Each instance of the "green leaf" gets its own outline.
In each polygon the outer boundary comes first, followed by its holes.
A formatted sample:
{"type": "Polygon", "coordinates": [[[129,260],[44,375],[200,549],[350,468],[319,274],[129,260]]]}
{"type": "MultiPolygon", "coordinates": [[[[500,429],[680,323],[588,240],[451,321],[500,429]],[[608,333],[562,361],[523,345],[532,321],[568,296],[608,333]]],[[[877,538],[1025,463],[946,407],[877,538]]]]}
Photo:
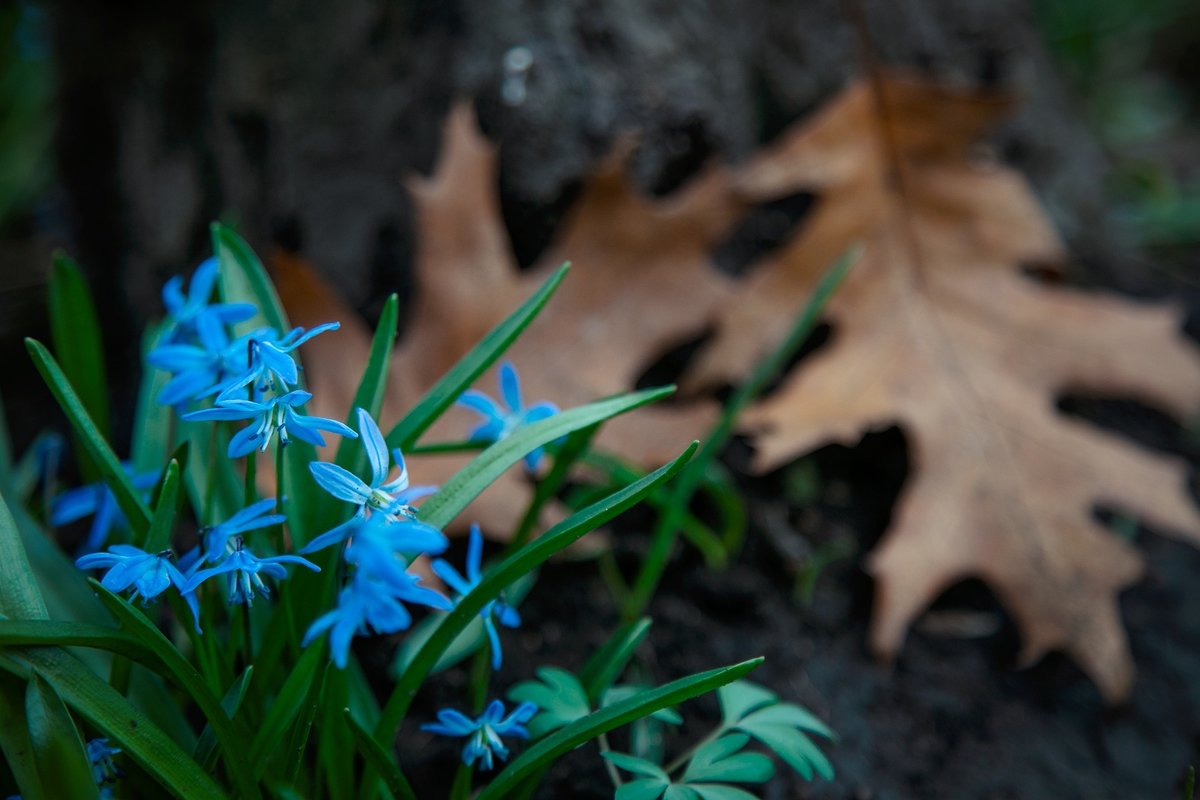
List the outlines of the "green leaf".
{"type": "Polygon", "coordinates": [[[570,409],[523,427],[492,445],[461,470],[420,507],[419,519],[439,528],[444,527],[488,486],[509,468],[533,450],[574,431],[614,417],[667,396],[674,391],[674,387],[662,387],[618,396],[570,409]]]}
{"type": "Polygon", "coordinates": [[[54,351],[66,377],[76,389],[84,407],[95,422],[102,435],[107,436],[109,425],[109,407],[101,333],[91,293],[78,265],[62,251],[57,251],[53,258],[53,270],[49,286],[49,313],[54,351]]]}
{"type": "MultiPolygon", "coordinates": [[[[397,294],[392,294],[386,301],[374,334],[367,364],[347,417],[346,424],[352,428],[357,429],[356,409],[362,408],[368,411],[372,418],[378,418],[387,386],[388,370],[397,330],[399,301],[397,294]]],[[[366,450],[355,440],[343,438],[337,450],[335,463],[356,474],[365,473],[367,466],[366,450]]]]}
{"type": "Polygon", "coordinates": [[[776,694],[765,688],[748,681],[740,681],[723,687],[718,692],[718,698],[722,713],[722,717],[727,727],[731,727],[735,723],[753,711],[768,705],[778,704],[779,700],[776,694]]]}
{"type": "Polygon", "coordinates": [[[477,800],[496,800],[517,786],[526,776],[577,746],[613,729],[665,707],[674,705],[712,690],[742,677],[760,665],[763,661],[762,657],[683,678],[598,711],[565,727],[535,743],[497,775],[478,796],[477,800]]]}
{"type": "Polygon", "coordinates": [[[654,779],[639,779],[624,784],[617,788],[613,800],[658,800],[670,783],[654,779]]]}
{"type": "Polygon", "coordinates": [[[568,671],[555,667],[549,666],[536,669],[539,680],[526,681],[516,684],[507,693],[508,698],[514,702],[530,702],[538,707],[538,714],[527,724],[531,737],[536,740],[548,733],[586,716],[591,710],[587,694],[577,678],[568,671]]]}
{"type": "Polygon", "coordinates": [[[256,777],[261,777],[265,772],[267,761],[273,748],[278,747],[288,726],[294,721],[301,710],[311,685],[322,662],[322,648],[310,647],[304,651],[285,681],[262,723],[259,727],[249,748],[250,758],[256,777]]]}
{"type": "Polygon", "coordinates": [[[0,495],[0,612],[12,619],[44,619],[48,616],[45,602],[39,589],[25,551],[17,525],[4,499],[0,495]]]}
{"type": "MultiPolygon", "coordinates": [[[[229,719],[234,718],[244,699],[252,677],[254,669],[253,665],[246,668],[238,679],[237,678],[221,700],[221,708],[229,719]]],[[[216,752],[217,740],[212,725],[206,725],[199,738],[193,751],[194,759],[207,770],[211,771],[216,764],[216,752]]]]}
{"type": "Polygon", "coordinates": [[[1183,800],[1194,800],[1194,796],[1196,780],[1195,768],[1189,765],[1185,780],[1183,794],[1182,793],[1183,800]]]}
{"type": "Polygon", "coordinates": [[[448,646],[458,634],[485,606],[518,578],[538,567],[554,554],[635,504],[661,484],[675,475],[687,462],[698,445],[694,442],[678,458],[638,481],[595,504],[574,514],[488,571],[477,586],[457,603],[399,679],[375,729],[376,742],[388,740],[403,717],[416,692],[448,646]]]}
{"type": "MultiPolygon", "coordinates": [[[[637,684],[625,684],[612,686],[603,693],[599,704],[601,708],[613,705],[638,694],[650,687],[637,684]]],[[[657,710],[647,718],[666,724],[679,725],[683,724],[683,717],[673,708],[669,707],[657,710]]]]}
{"type": "Polygon", "coordinates": [[[394,797],[404,800],[416,800],[416,796],[407,780],[393,759],[352,716],[347,708],[345,713],[347,723],[353,735],[356,747],[368,765],[381,776],[394,797]]]}
{"type": "Polygon", "coordinates": [[[95,648],[122,655],[155,668],[161,668],[160,662],[138,639],[121,630],[93,624],[44,620],[20,620],[0,619],[0,646],[15,647],[73,646],[95,648]]]}
{"type": "Polygon", "coordinates": [[[28,683],[25,701],[25,715],[43,792],[47,798],[97,798],[98,792],[91,774],[90,763],[82,738],[63,701],[48,683],[34,670],[28,683]]]}
{"type": "Polygon", "coordinates": [[[620,676],[642,642],[648,634],[652,622],[647,616],[622,625],[603,646],[592,655],[581,670],[579,676],[580,682],[584,687],[590,702],[596,703],[620,676]]]}
{"type": "Polygon", "coordinates": [[[151,515],[131,484],[129,477],[112,451],[54,358],[40,342],[27,337],[26,346],[35,364],[78,436],[79,443],[97,466],[102,478],[111,490],[134,532],[135,540],[144,540],[149,527],[151,515]]]}
{"type": "Polygon", "coordinates": [[[92,586],[104,604],[126,630],[157,656],[174,682],[187,692],[200,709],[217,738],[227,768],[240,797],[254,798],[261,797],[256,779],[246,759],[246,746],[250,739],[249,733],[241,723],[228,717],[202,677],[192,665],[154,625],[122,598],[114,594],[95,580],[89,580],[92,586]]]}
{"type": "Polygon", "coordinates": [[[760,753],[750,752],[739,752],[749,742],[749,736],[738,733],[723,736],[698,748],[689,761],[682,779],[688,783],[712,781],[742,783],[763,783],[774,775],[774,765],[768,757],[760,753]]]}
{"type": "Polygon", "coordinates": [[[740,788],[716,784],[687,784],[687,788],[694,792],[702,800],[758,800],[754,795],[740,788]]]}
{"type": "Polygon", "coordinates": [[[159,404],[156,399],[171,377],[168,372],[156,368],[146,362],[145,356],[157,346],[166,326],[160,324],[148,328],[143,336],[141,351],[142,376],[140,381],[134,417],[130,458],[135,472],[158,472],[171,453],[171,434],[174,411],[172,407],[159,404]]]}
{"type": "Polygon", "coordinates": [[[254,304],[259,310],[258,315],[238,325],[236,330],[239,335],[264,325],[272,327],[282,334],[290,330],[290,325],[271,281],[261,261],[246,241],[230,228],[214,221],[210,228],[214,252],[218,260],[220,295],[225,302],[246,302],[254,304]]]}
{"type": "Polygon", "coordinates": [[[829,739],[835,739],[835,733],[823,722],[810,712],[800,706],[784,703],[763,708],[750,714],[742,719],[739,725],[745,723],[789,726],[812,732],[829,739]]]}
{"type": "Polygon", "coordinates": [[[26,682],[19,681],[11,675],[0,673],[0,751],[16,782],[22,798],[34,800],[45,796],[41,783],[29,731],[25,721],[26,716],[24,698],[26,682]]]}
{"type": "MultiPolygon", "coordinates": [[[[148,774],[174,796],[188,800],[204,800],[226,796],[221,788],[181,749],[144,715],[79,661],[60,649],[41,648],[25,652],[22,657],[46,679],[68,706],[73,709],[104,735],[111,739],[148,774]]],[[[13,658],[18,654],[8,651],[0,655],[0,667],[19,675],[28,675],[29,669],[13,658]]]]}
{"type": "Polygon", "coordinates": [[[149,553],[158,553],[169,548],[178,504],[180,477],[180,463],[173,458],[169,463],[163,477],[149,531],[143,549],[149,553]]]}
{"type": "Polygon", "coordinates": [[[490,366],[495,362],[541,311],[565,276],[570,264],[564,264],[524,303],[507,318],[493,329],[447,372],[413,407],[409,412],[385,437],[389,448],[397,447],[406,452],[440,415],[490,366]]]}
{"type": "Polygon", "coordinates": [[[832,780],[834,775],[833,767],[826,757],[806,735],[793,727],[743,721],[737,725],[738,729],[750,734],[776,753],[806,780],[811,780],[814,772],[827,780],[832,780]]]}
{"type": "Polygon", "coordinates": [[[665,783],[669,781],[669,776],[658,764],[627,754],[607,750],[600,755],[609,760],[621,769],[634,774],[660,779],[665,783]]]}

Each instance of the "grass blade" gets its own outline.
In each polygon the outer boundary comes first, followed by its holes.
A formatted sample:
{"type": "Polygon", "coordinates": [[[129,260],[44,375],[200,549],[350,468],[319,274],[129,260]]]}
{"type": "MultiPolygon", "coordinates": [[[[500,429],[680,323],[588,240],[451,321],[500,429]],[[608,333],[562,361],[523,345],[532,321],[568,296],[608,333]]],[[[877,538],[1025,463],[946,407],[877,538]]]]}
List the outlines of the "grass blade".
{"type": "MultiPolygon", "coordinates": [[[[388,369],[397,331],[399,303],[398,296],[392,293],[386,301],[375,331],[366,368],[347,416],[346,425],[357,428],[356,408],[366,409],[373,418],[378,418],[387,385],[388,369]]],[[[335,463],[357,474],[365,473],[367,461],[365,449],[359,441],[343,438],[337,450],[335,463]]]]}
{"type": "Polygon", "coordinates": [[[568,725],[538,741],[497,775],[475,800],[497,800],[506,796],[528,776],[548,765],[559,756],[602,734],[659,710],[709,692],[721,686],[739,679],[759,666],[764,660],[760,657],[733,665],[693,675],[638,694],[593,713],[568,725]]]}
{"type": "Polygon", "coordinates": [[[138,639],[119,629],[85,623],[44,620],[22,620],[0,619],[0,647],[21,647],[72,646],[94,648],[125,656],[132,660],[144,663],[154,669],[161,669],[161,664],[138,639]]]}
{"type": "Polygon", "coordinates": [[[142,376],[139,386],[134,419],[130,458],[135,472],[157,472],[166,461],[171,451],[172,422],[174,417],[174,408],[157,403],[157,397],[170,379],[170,373],[156,368],[146,363],[145,356],[156,347],[164,329],[162,325],[155,325],[147,329],[143,337],[141,351],[142,376]]]}
{"type": "Polygon", "coordinates": [[[347,709],[345,713],[346,721],[353,735],[356,747],[371,770],[381,776],[394,797],[404,800],[416,800],[416,796],[411,786],[393,759],[352,716],[347,709]]]}
{"type": "MultiPolygon", "coordinates": [[[[221,700],[221,706],[227,717],[232,720],[241,706],[247,692],[254,670],[253,665],[247,667],[221,700]]],[[[216,766],[217,746],[217,741],[215,733],[211,725],[206,725],[199,738],[193,751],[193,757],[205,769],[210,771],[216,766]]]]}
{"type": "Polygon", "coordinates": [[[494,328],[461,359],[419,400],[409,412],[386,436],[389,448],[399,447],[407,453],[424,431],[490,366],[499,358],[540,312],[564,278],[570,265],[564,264],[524,303],[507,318],[494,328]]]}
{"type": "Polygon", "coordinates": [[[571,516],[488,571],[477,586],[459,601],[430,637],[398,680],[374,733],[376,741],[382,743],[388,739],[403,717],[416,693],[445,650],[460,632],[476,617],[482,608],[509,585],[543,563],[554,554],[637,503],[657,487],[677,474],[685,465],[698,445],[694,443],[677,458],[638,481],[595,504],[571,516]]]}
{"type": "Polygon", "coordinates": [[[26,346],[38,369],[78,436],[78,441],[97,467],[102,478],[112,491],[133,532],[136,540],[144,540],[150,525],[150,514],[133,487],[128,476],[55,359],[43,344],[27,337],[26,346]]]}
{"type": "Polygon", "coordinates": [[[84,406],[102,434],[107,436],[109,431],[109,403],[100,326],[91,293],[80,269],[74,261],[61,250],[53,256],[53,269],[49,286],[49,311],[52,341],[55,353],[67,378],[76,389],[84,406]]]}
{"type": "Polygon", "coordinates": [[[274,287],[261,261],[246,241],[229,227],[213,222],[210,228],[214,252],[218,260],[220,280],[220,294],[224,302],[250,302],[259,309],[258,315],[236,326],[239,334],[267,324],[282,334],[290,330],[290,325],[274,287]]]}
{"type": "Polygon", "coordinates": [[[587,693],[589,701],[594,705],[598,704],[600,698],[609,687],[617,680],[636,651],[649,632],[652,622],[649,618],[644,617],[620,627],[606,643],[590,657],[579,673],[579,680],[587,693]]]}
{"type": "Polygon", "coordinates": [[[522,428],[492,445],[467,465],[421,506],[419,519],[440,528],[446,525],[503,472],[533,450],[577,430],[591,426],[665,397],[674,391],[674,387],[663,387],[617,396],[570,409],[522,428]]]}
{"type": "Polygon", "coordinates": [[[58,798],[96,798],[98,794],[92,775],[83,740],[63,701],[49,684],[35,670],[28,681],[25,699],[25,715],[44,798],[51,800],[58,798]]]}
{"type": "Polygon", "coordinates": [[[45,602],[34,576],[16,523],[2,495],[0,495],[0,612],[11,619],[46,619],[48,615],[45,602]]]}
{"type": "Polygon", "coordinates": [[[111,739],[148,774],[156,780],[172,795],[187,800],[207,800],[226,797],[221,787],[174,742],[126,699],[65,651],[55,648],[31,650],[23,654],[24,664],[14,658],[15,654],[7,651],[0,655],[0,667],[15,674],[27,677],[31,667],[41,674],[69,707],[73,709],[104,735],[111,739]]]}
{"type": "Polygon", "coordinates": [[[180,466],[177,460],[171,459],[164,474],[144,549],[148,553],[158,553],[169,547],[178,505],[180,482],[180,466]]]}
{"type": "Polygon", "coordinates": [[[25,722],[24,693],[25,684],[10,675],[0,673],[0,751],[17,785],[21,797],[33,800],[44,796],[28,728],[25,722]]]}
{"type": "Polygon", "coordinates": [[[322,648],[311,647],[306,649],[282,686],[264,721],[255,734],[249,748],[250,760],[257,778],[265,773],[266,764],[272,748],[278,747],[288,726],[294,721],[301,710],[322,660],[322,648]]]}

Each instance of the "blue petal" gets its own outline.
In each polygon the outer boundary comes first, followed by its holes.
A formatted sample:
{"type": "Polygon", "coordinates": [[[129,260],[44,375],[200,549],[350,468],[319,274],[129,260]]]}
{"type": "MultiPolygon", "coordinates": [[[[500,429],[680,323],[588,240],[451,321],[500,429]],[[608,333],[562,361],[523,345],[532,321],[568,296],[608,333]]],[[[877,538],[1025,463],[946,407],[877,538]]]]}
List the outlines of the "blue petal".
{"type": "Polygon", "coordinates": [[[378,487],[382,484],[389,470],[388,453],[386,443],[380,430],[370,414],[364,409],[358,407],[357,412],[358,423],[363,445],[366,451],[372,472],[371,487],[378,487]]]}
{"type": "Polygon", "coordinates": [[[218,275],[219,265],[217,256],[210,256],[198,265],[192,276],[189,291],[189,301],[197,307],[202,307],[210,299],[218,275]]]}
{"type": "Polygon", "coordinates": [[[482,536],[478,524],[472,523],[470,531],[466,564],[467,576],[472,584],[478,584],[480,577],[480,572],[483,544],[482,536]]]}
{"type": "Polygon", "coordinates": [[[473,588],[453,566],[448,562],[442,559],[437,559],[432,562],[431,567],[434,573],[457,593],[461,595],[465,595],[473,588]]]}
{"type": "Polygon", "coordinates": [[[261,447],[265,450],[265,446],[269,441],[269,434],[272,429],[268,427],[265,432],[255,425],[250,425],[237,432],[230,440],[227,450],[227,456],[231,459],[241,458],[261,447]]]}
{"type": "Polygon", "coordinates": [[[240,510],[221,523],[217,526],[225,535],[231,535],[280,523],[287,519],[284,515],[274,515],[262,516],[276,507],[276,498],[264,498],[240,510]]]}
{"type": "Polygon", "coordinates": [[[520,382],[516,369],[509,361],[505,361],[500,365],[499,376],[499,382],[503,399],[512,412],[519,412],[522,408],[520,382]]]}
{"type": "Polygon", "coordinates": [[[343,468],[331,463],[314,461],[309,463],[309,468],[315,479],[325,490],[338,499],[357,504],[364,504],[371,497],[371,488],[356,476],[343,468]]]}
{"type": "Polygon", "coordinates": [[[355,528],[363,522],[362,514],[356,514],[347,521],[316,537],[312,540],[299,551],[302,555],[319,551],[330,545],[340,542],[347,538],[355,528]]]}
{"type": "Polygon", "coordinates": [[[522,424],[530,424],[555,415],[559,413],[559,409],[554,404],[547,402],[540,402],[521,412],[521,420],[522,424]]]}
{"type": "Polygon", "coordinates": [[[268,405],[241,399],[229,399],[215,407],[191,412],[181,415],[181,419],[188,421],[232,421],[250,419],[260,415],[267,411],[268,405]]]}
{"type": "Polygon", "coordinates": [[[484,627],[489,641],[491,653],[491,665],[493,670],[499,670],[502,665],[502,650],[499,635],[494,623],[490,617],[484,619],[484,627]]]}
{"type": "Polygon", "coordinates": [[[75,521],[95,512],[106,490],[102,485],[94,484],[66,491],[53,499],[50,520],[51,524],[57,526],[75,521]]]}
{"type": "Polygon", "coordinates": [[[456,401],[456,404],[470,409],[490,419],[501,419],[506,415],[495,401],[487,395],[479,391],[471,389],[463,392],[456,401]]]}

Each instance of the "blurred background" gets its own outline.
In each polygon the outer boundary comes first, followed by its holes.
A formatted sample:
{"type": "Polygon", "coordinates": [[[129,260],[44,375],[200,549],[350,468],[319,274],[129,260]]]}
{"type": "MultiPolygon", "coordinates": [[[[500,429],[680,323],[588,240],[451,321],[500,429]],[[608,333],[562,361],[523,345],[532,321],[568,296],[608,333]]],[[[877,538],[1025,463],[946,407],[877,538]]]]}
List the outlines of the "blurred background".
{"type": "Polygon", "coordinates": [[[633,170],[646,191],[668,193],[712,158],[737,161],[818,106],[870,62],[911,67],[951,83],[1010,87],[1023,99],[1018,114],[994,137],[998,154],[1030,177],[1081,266],[1075,278],[1138,293],[1192,291],[1200,236],[1197,99],[1200,88],[1200,5],[1184,0],[908,0],[901,2],[684,1],[679,3],[356,0],[345,2],[40,2],[17,0],[0,7],[0,323],[5,363],[23,359],[18,338],[39,327],[49,251],[61,245],[77,258],[94,280],[115,366],[131,362],[142,320],[157,312],[157,288],[165,276],[187,268],[206,253],[209,220],[233,222],[260,251],[276,243],[301,252],[338,283],[370,319],[387,291],[405,287],[413,250],[412,208],[403,179],[434,164],[444,112],[456,97],[474,97],[484,130],[500,144],[502,209],[519,260],[530,264],[548,241],[586,172],[623,131],[641,134],[633,170]]]}

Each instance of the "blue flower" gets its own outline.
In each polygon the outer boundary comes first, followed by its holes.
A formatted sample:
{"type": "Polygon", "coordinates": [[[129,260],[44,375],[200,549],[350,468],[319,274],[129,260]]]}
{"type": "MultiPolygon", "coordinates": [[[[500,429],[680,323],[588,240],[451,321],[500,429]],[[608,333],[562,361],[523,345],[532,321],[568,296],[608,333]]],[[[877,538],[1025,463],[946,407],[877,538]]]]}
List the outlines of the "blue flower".
{"type": "Polygon", "coordinates": [[[391,451],[400,472],[393,481],[386,481],[390,468],[386,443],[378,427],[367,411],[359,407],[357,414],[362,443],[366,449],[372,472],[372,479],[370,485],[347,470],[332,463],[311,462],[309,466],[315,480],[334,497],[357,506],[356,513],[350,520],[313,539],[301,552],[310,553],[346,539],[366,516],[376,513],[384,515],[391,521],[407,520],[415,522],[416,509],[411,505],[413,501],[436,491],[436,487],[430,486],[409,487],[408,473],[400,449],[391,451]]]}
{"type": "MultiPolygon", "coordinates": [[[[51,504],[50,523],[55,526],[65,525],[90,515],[95,515],[89,532],[79,551],[82,555],[92,552],[103,546],[114,524],[125,524],[125,518],[114,495],[105,483],[99,482],[69,490],[55,497],[51,504]]],[[[148,500],[150,491],[158,481],[158,474],[152,472],[134,473],[131,463],[123,462],[122,467],[129,476],[134,489],[138,491],[144,500],[148,500]]]]}
{"type": "Polygon", "coordinates": [[[299,368],[290,353],[304,343],[323,332],[340,329],[340,323],[333,322],[320,325],[306,332],[302,327],[296,327],[283,336],[273,335],[247,339],[247,366],[243,372],[223,386],[218,397],[218,402],[222,403],[231,399],[245,399],[237,397],[240,390],[250,386],[251,397],[258,397],[267,390],[286,391],[299,382],[299,368]]]}
{"type": "Polygon", "coordinates": [[[344,555],[345,561],[383,581],[401,584],[407,580],[406,568],[411,559],[403,557],[421,554],[439,554],[447,548],[448,542],[444,534],[438,529],[420,521],[408,519],[393,520],[382,514],[376,514],[358,522],[350,531],[349,542],[344,555]]]}
{"type": "Polygon", "coordinates": [[[449,610],[451,606],[448,600],[434,590],[419,585],[419,577],[405,571],[403,581],[382,581],[367,571],[359,569],[339,594],[337,607],[313,621],[301,644],[306,646],[323,632],[330,631],[331,658],[339,668],[346,668],[350,644],[354,635],[387,634],[407,629],[411,624],[413,618],[401,601],[419,604],[442,610],[449,610]]]}
{"type": "Polygon", "coordinates": [[[163,343],[177,341],[181,336],[203,338],[200,332],[250,319],[256,314],[256,307],[248,303],[208,304],[218,275],[218,260],[211,256],[199,265],[192,276],[190,288],[186,295],[183,290],[183,277],[174,276],[163,287],[162,298],[173,326],[164,334],[163,343]]]}
{"type": "Polygon", "coordinates": [[[228,574],[229,594],[228,602],[232,604],[244,602],[250,606],[256,593],[269,597],[270,589],[260,577],[260,573],[280,581],[288,576],[286,570],[282,565],[286,563],[300,564],[314,571],[321,571],[318,566],[303,558],[293,555],[284,555],[261,558],[257,557],[245,545],[239,535],[230,545],[231,551],[217,566],[200,570],[188,581],[185,591],[192,592],[206,580],[220,574],[228,574]]]}
{"type": "MultiPolygon", "coordinates": [[[[232,374],[239,374],[245,370],[248,362],[245,345],[240,339],[231,343],[224,328],[220,326],[206,326],[198,331],[198,340],[193,343],[166,342],[147,353],[146,362],[173,375],[155,399],[161,405],[176,406],[221,390],[232,374]]],[[[271,335],[270,329],[263,329],[260,333],[271,335]]]]}
{"type": "Polygon", "coordinates": [[[226,542],[231,536],[285,522],[286,516],[279,514],[267,514],[277,506],[275,498],[266,498],[240,510],[224,521],[201,530],[204,546],[205,557],[208,562],[220,561],[226,555],[226,542]]]}
{"type": "Polygon", "coordinates": [[[330,419],[300,414],[296,409],[313,397],[308,391],[295,390],[263,402],[235,399],[219,401],[216,407],[184,414],[181,419],[189,421],[235,420],[254,419],[255,423],[243,429],[233,436],[228,446],[227,455],[232,459],[243,457],[257,449],[265,453],[277,431],[280,444],[286,446],[291,436],[317,446],[325,446],[325,441],[319,431],[327,431],[355,439],[359,435],[343,423],[330,419]]]}
{"type": "MultiPolygon", "coordinates": [[[[469,540],[465,579],[452,565],[442,559],[436,559],[432,565],[433,571],[458,594],[456,602],[479,585],[481,578],[481,564],[483,541],[478,525],[472,523],[469,540]]],[[[491,661],[493,669],[499,669],[502,664],[502,651],[496,622],[510,628],[518,628],[522,621],[516,609],[509,605],[500,597],[489,602],[480,612],[491,648],[491,661]]]]}
{"type": "Polygon", "coordinates": [[[199,609],[195,595],[187,586],[187,579],[171,560],[173,554],[168,550],[153,555],[131,545],[113,545],[104,553],[93,553],[77,559],[76,566],[81,569],[108,569],[100,584],[112,592],[119,593],[130,587],[135,587],[130,600],[136,599],[140,595],[145,602],[158,596],[173,584],[192,610],[197,632],[199,632],[199,609]]]}
{"type": "MultiPolygon", "coordinates": [[[[522,403],[519,376],[511,363],[506,361],[501,364],[499,371],[499,381],[502,397],[507,408],[503,408],[489,396],[476,390],[466,390],[455,403],[468,408],[482,415],[485,421],[472,430],[469,438],[473,441],[495,442],[504,438],[520,427],[552,416],[558,412],[558,408],[550,402],[539,402],[527,408],[522,403]]],[[[543,448],[537,448],[525,456],[525,463],[528,470],[535,472],[543,456],[543,448]]]]}
{"type": "Polygon", "coordinates": [[[90,762],[93,779],[97,786],[104,789],[122,775],[112,758],[121,753],[122,749],[110,747],[106,737],[89,740],[86,745],[86,750],[90,762]]]}
{"type": "Polygon", "coordinates": [[[422,724],[420,729],[436,734],[454,737],[469,737],[462,751],[462,761],[470,767],[479,759],[483,770],[491,770],[493,766],[493,755],[503,761],[507,760],[510,751],[504,744],[501,737],[505,736],[528,740],[529,734],[524,725],[538,712],[537,706],[529,702],[521,703],[508,717],[504,716],[505,709],[501,700],[493,700],[475,721],[454,709],[444,709],[438,712],[438,722],[422,724]]]}

